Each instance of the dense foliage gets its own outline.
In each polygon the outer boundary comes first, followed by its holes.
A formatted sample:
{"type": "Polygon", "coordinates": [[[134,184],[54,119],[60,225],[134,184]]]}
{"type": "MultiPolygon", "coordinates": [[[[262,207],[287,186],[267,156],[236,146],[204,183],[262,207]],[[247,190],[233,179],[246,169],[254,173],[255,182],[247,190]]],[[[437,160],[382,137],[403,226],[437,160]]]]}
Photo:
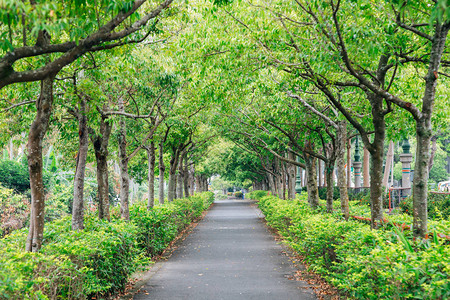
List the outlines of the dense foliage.
{"type": "Polygon", "coordinates": [[[23,227],[27,221],[30,207],[29,200],[25,197],[15,193],[13,189],[7,189],[0,185],[0,237],[16,229],[19,229],[23,227]]]}
{"type": "Polygon", "coordinates": [[[0,160],[0,183],[5,187],[13,189],[18,192],[24,192],[30,188],[30,181],[29,179],[28,168],[25,162],[24,164],[11,160],[0,160]]]}
{"type": "MultiPolygon", "coordinates": [[[[371,230],[369,225],[355,221],[346,221],[336,214],[325,214],[309,209],[304,193],[294,201],[282,200],[272,196],[261,196],[259,193],[259,206],[263,212],[269,225],[277,229],[293,249],[304,256],[309,268],[320,274],[347,295],[359,299],[444,299],[450,297],[450,265],[447,258],[450,254],[449,241],[436,236],[427,240],[411,240],[411,233],[390,226],[377,230],[371,230]]],[[[450,230],[450,222],[442,221],[443,229],[450,230]]],[[[358,212],[359,206],[356,202],[352,202],[353,213],[358,212]]],[[[257,193],[252,193],[254,199],[257,193]]]]}
{"type": "Polygon", "coordinates": [[[131,207],[132,215],[130,223],[114,216],[110,222],[97,219],[95,215],[86,216],[86,228],[81,231],[72,231],[69,217],[63,218],[47,224],[42,249],[39,253],[24,252],[23,246],[27,231],[20,229],[0,240],[0,298],[15,298],[19,295],[25,295],[30,299],[81,299],[96,295],[103,295],[123,289],[130,275],[142,265],[147,265],[152,257],[161,253],[184,227],[200,215],[213,202],[213,193],[205,192],[186,199],[180,199],[170,204],[156,207],[148,212],[144,203],[138,203],[131,207]]]}
{"type": "MultiPolygon", "coordinates": [[[[0,292],[0,298],[24,294],[31,298],[76,298],[121,290],[129,274],[148,258],[160,254],[186,224],[201,214],[211,200],[197,197],[173,201],[212,189],[237,197],[247,197],[236,189],[263,189],[278,197],[294,199],[298,181],[307,189],[309,206],[300,201],[286,202],[270,197],[260,203],[272,225],[286,233],[295,249],[312,259],[312,266],[354,297],[407,297],[415,293],[421,298],[446,297],[441,278],[449,272],[437,262],[449,258],[440,241],[410,244],[408,235],[386,228],[380,231],[368,231],[366,224],[342,221],[337,201],[340,197],[345,220],[351,213],[375,228],[387,218],[393,222],[412,224],[417,241],[436,233],[449,234],[450,196],[428,194],[428,186],[449,179],[450,157],[450,118],[448,34],[450,30],[449,0],[395,1],[274,0],[270,1],[196,0],[184,1],[162,0],[54,0],[38,1],[0,0],[0,138],[4,161],[0,161],[0,237],[9,234],[0,244],[0,292]],[[384,210],[389,200],[384,186],[395,186],[394,177],[413,196],[399,203],[403,214],[392,215],[384,210]],[[390,174],[388,146],[395,143],[392,180],[387,180],[390,174]],[[360,186],[368,187],[361,193],[349,193],[347,187],[360,186]],[[361,161],[363,182],[357,184],[357,166],[361,161]],[[399,239],[409,244],[407,254],[401,253],[399,239]],[[144,187],[148,203],[128,204],[142,199],[144,187]],[[154,209],[156,189],[159,203],[170,202],[154,209]],[[360,143],[359,157],[351,148],[360,143]],[[359,200],[358,205],[348,206],[348,200],[359,200]],[[411,140],[411,149],[405,146],[401,140],[411,140]],[[29,226],[28,239],[24,230],[11,232],[29,226]],[[23,243],[28,251],[39,253],[23,253],[23,243]]],[[[254,191],[255,199],[268,195],[266,191],[254,191]]]]}
{"type": "MultiPolygon", "coordinates": [[[[438,220],[443,219],[450,219],[450,194],[429,193],[428,198],[428,214],[430,219],[434,219],[438,220]]],[[[413,209],[411,196],[400,202],[400,206],[403,212],[409,215],[412,215],[413,209]]]]}

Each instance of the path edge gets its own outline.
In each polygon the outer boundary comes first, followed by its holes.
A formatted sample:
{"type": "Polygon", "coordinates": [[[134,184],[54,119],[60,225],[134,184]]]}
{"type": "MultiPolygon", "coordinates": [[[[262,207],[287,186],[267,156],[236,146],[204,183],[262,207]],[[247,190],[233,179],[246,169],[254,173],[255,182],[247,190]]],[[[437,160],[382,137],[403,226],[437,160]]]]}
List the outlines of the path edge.
{"type": "Polygon", "coordinates": [[[132,274],[130,277],[128,284],[132,285],[132,287],[128,289],[122,294],[117,295],[109,299],[120,300],[128,300],[133,298],[142,288],[161,268],[163,264],[173,253],[178,247],[193,231],[196,227],[204,218],[210,210],[214,205],[214,201],[207,209],[202,212],[201,216],[197,218],[189,224],[186,228],[181,231],[178,235],[164,250],[162,254],[153,258],[154,264],[147,266],[143,266],[146,268],[150,268],[145,271],[138,271],[132,274]]]}

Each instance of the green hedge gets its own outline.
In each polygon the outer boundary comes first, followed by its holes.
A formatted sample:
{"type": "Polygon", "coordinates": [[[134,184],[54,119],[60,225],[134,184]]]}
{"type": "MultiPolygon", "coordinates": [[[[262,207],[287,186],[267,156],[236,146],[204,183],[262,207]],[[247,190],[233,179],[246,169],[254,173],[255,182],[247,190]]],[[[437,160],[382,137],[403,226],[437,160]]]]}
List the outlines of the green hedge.
{"type": "Polygon", "coordinates": [[[260,190],[256,190],[254,191],[253,191],[248,194],[248,198],[251,199],[255,200],[259,200],[263,197],[268,195],[268,191],[260,190]]]}
{"type": "Polygon", "coordinates": [[[130,275],[142,265],[148,265],[151,257],[160,253],[177,235],[188,224],[198,217],[213,201],[214,193],[206,192],[187,199],[181,199],[163,206],[158,206],[147,212],[144,203],[138,203],[130,207],[131,222],[126,222],[113,216],[111,222],[100,220],[94,215],[85,216],[85,230],[77,232],[71,231],[70,216],[65,218],[46,224],[43,247],[39,253],[28,253],[23,250],[27,233],[25,229],[16,231],[0,240],[0,299],[81,299],[113,293],[124,289],[130,275]]]}
{"type": "Polygon", "coordinates": [[[306,201],[306,195],[302,194],[296,201],[285,201],[272,196],[262,197],[259,202],[259,206],[265,215],[269,225],[277,229],[293,248],[297,252],[305,257],[305,261],[311,269],[318,273],[350,297],[361,299],[445,299],[450,297],[450,248],[447,242],[439,238],[426,241],[414,240],[407,235],[391,227],[375,231],[370,229],[368,225],[355,221],[345,221],[340,217],[340,213],[332,214],[322,214],[317,211],[311,211],[306,201]]]}
{"type": "MultiPolygon", "coordinates": [[[[450,194],[441,194],[429,192],[428,195],[428,199],[427,203],[428,207],[428,217],[431,219],[450,219],[450,194]]],[[[412,197],[408,197],[400,202],[400,207],[403,213],[410,215],[412,215],[413,209],[413,202],[412,197]]]]}

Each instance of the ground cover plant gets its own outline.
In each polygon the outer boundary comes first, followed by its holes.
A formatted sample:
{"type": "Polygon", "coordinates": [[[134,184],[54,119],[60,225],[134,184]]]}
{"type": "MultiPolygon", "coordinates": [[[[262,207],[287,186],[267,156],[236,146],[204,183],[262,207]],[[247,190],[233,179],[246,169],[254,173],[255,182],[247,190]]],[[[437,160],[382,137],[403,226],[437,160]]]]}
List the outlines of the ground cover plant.
{"type": "MultiPolygon", "coordinates": [[[[345,294],[353,298],[364,299],[447,299],[450,295],[450,249],[448,240],[437,235],[430,235],[428,239],[415,239],[410,231],[403,231],[396,226],[387,225],[378,230],[371,230],[369,225],[356,220],[344,221],[338,209],[331,215],[319,210],[312,210],[306,200],[306,195],[302,194],[292,201],[282,200],[273,196],[256,197],[254,192],[251,198],[258,198],[258,204],[270,226],[276,228],[294,250],[303,256],[310,269],[321,275],[345,294]]],[[[448,233],[450,229],[450,222],[446,220],[430,221],[430,229],[434,232],[440,231],[448,233]]],[[[370,209],[355,202],[350,202],[351,214],[370,214],[370,209]]],[[[412,218],[407,215],[397,215],[392,221],[411,224],[412,218]]]]}
{"type": "Polygon", "coordinates": [[[145,203],[137,203],[130,207],[131,219],[130,223],[112,214],[112,221],[101,220],[91,213],[85,219],[85,229],[80,231],[71,231],[70,218],[66,217],[47,224],[42,249],[37,253],[25,252],[23,245],[26,238],[26,230],[17,230],[0,240],[0,299],[80,299],[109,294],[122,290],[127,282],[130,275],[141,266],[149,265],[151,259],[162,252],[177,235],[181,231],[211,205],[214,197],[212,192],[204,192],[185,199],[179,199],[166,205],[156,206],[148,211],[145,203]]]}

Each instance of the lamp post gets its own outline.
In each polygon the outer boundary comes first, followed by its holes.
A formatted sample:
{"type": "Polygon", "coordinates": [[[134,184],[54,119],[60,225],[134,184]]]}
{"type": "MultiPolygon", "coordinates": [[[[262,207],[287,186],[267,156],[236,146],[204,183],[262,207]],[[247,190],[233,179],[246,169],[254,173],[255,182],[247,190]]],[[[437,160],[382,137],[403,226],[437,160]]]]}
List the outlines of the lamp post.
{"type": "Polygon", "coordinates": [[[361,186],[361,169],[362,165],[359,146],[359,141],[358,136],[356,136],[355,145],[355,154],[353,163],[355,182],[355,188],[360,188],[361,186]]]}
{"type": "Polygon", "coordinates": [[[402,193],[402,198],[405,198],[411,194],[411,169],[412,155],[410,152],[410,147],[411,147],[408,140],[406,139],[405,138],[402,142],[403,153],[401,154],[400,155],[400,160],[402,164],[402,188],[404,189],[402,193]]]}

